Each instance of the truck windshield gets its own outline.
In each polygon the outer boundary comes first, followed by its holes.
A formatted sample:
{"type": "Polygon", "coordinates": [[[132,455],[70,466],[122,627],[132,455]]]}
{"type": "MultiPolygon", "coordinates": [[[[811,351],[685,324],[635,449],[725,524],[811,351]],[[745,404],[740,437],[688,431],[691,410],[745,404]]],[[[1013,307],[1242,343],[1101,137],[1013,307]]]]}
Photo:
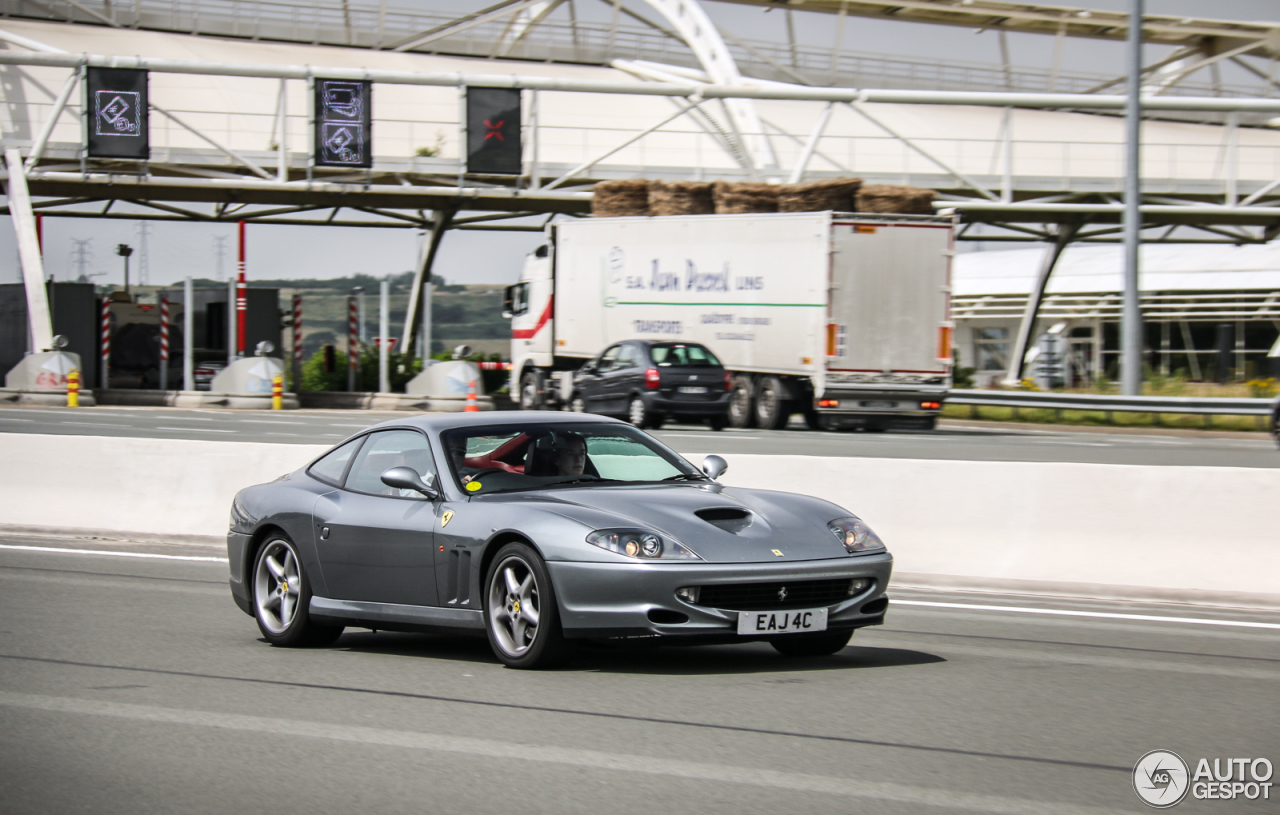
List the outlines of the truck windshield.
{"type": "Polygon", "coordinates": [[[703,346],[694,344],[662,343],[651,345],[651,356],[654,364],[664,367],[720,367],[721,363],[711,351],[703,346]]]}
{"type": "Polygon", "coordinates": [[[530,490],[568,488],[603,483],[645,483],[701,480],[705,478],[697,468],[640,430],[621,423],[508,424],[443,431],[440,435],[457,485],[471,495],[530,490]]]}

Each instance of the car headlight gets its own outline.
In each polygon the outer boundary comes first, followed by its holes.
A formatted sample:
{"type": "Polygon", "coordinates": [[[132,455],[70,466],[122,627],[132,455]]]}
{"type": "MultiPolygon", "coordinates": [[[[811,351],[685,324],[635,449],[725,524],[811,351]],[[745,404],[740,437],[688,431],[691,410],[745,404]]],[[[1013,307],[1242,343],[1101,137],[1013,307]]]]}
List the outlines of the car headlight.
{"type": "Polygon", "coordinates": [[[648,530],[638,529],[605,529],[591,532],[585,539],[588,543],[606,550],[629,557],[642,560],[702,560],[699,556],[680,543],[648,530]]]}
{"type": "Polygon", "coordinates": [[[885,550],[884,542],[859,518],[851,516],[834,520],[828,523],[828,528],[836,538],[844,547],[848,553],[853,554],[885,550]]]}

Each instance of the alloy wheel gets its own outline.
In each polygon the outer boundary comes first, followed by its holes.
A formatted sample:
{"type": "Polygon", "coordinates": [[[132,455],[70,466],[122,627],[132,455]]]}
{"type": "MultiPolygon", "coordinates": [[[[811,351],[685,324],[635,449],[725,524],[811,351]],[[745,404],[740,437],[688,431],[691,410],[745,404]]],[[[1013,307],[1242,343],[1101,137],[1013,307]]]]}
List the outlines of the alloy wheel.
{"type": "Polygon", "coordinates": [[[302,588],[302,581],[296,553],[289,543],[281,539],[275,539],[266,544],[265,550],[258,560],[255,575],[254,595],[257,614],[264,627],[273,634],[282,634],[288,630],[298,611],[299,596],[302,588]]]}
{"type": "Polygon", "coordinates": [[[536,640],[540,618],[539,591],[535,574],[528,564],[519,556],[512,556],[503,562],[494,573],[489,591],[488,608],[492,630],[499,646],[508,656],[517,657],[523,655],[530,649],[536,640]]]}
{"type": "Polygon", "coordinates": [[[639,397],[633,397],[629,405],[628,417],[631,424],[637,427],[643,427],[645,423],[647,412],[643,400],[639,397]]]}

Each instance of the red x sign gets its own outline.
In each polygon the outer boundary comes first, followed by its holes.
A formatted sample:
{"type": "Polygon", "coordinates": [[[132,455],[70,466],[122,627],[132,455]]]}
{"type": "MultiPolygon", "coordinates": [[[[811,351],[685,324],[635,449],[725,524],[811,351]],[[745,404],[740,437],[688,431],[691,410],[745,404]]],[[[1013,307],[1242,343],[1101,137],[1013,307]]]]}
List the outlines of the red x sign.
{"type": "Polygon", "coordinates": [[[501,132],[501,128],[505,125],[505,120],[500,120],[495,124],[490,122],[490,120],[484,120],[484,125],[490,130],[485,135],[483,140],[487,141],[491,138],[495,138],[500,141],[506,141],[501,132]]]}

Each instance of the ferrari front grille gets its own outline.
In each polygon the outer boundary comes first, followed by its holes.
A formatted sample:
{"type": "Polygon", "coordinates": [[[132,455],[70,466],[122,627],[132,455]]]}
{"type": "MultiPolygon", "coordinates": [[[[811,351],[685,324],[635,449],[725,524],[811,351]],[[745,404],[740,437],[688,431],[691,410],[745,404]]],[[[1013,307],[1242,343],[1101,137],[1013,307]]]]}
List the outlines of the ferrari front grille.
{"type": "MultiPolygon", "coordinates": [[[[851,579],[846,577],[837,579],[707,585],[700,587],[697,605],[737,611],[756,611],[778,609],[809,608],[828,606],[850,599],[851,579]]],[[[855,594],[863,594],[864,589],[855,594]]]]}

